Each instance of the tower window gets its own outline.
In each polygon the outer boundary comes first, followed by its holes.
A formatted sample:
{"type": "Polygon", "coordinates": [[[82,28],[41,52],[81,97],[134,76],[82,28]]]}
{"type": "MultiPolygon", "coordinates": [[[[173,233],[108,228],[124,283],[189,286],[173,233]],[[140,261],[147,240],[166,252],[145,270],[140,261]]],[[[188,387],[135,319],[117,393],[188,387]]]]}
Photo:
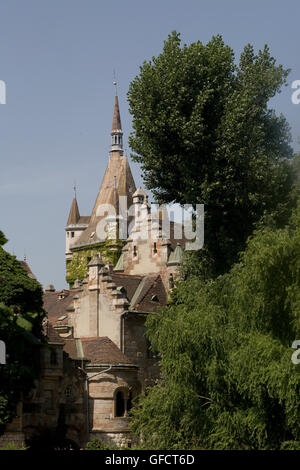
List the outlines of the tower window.
{"type": "Polygon", "coordinates": [[[137,248],[135,245],[133,248],[133,256],[137,256],[137,248]]]}
{"type": "Polygon", "coordinates": [[[71,232],[71,237],[74,238],[74,232],[71,232]]]}
{"type": "Polygon", "coordinates": [[[125,403],[124,394],[122,391],[118,391],[116,395],[116,417],[123,417],[125,414],[125,403]]]}
{"type": "Polygon", "coordinates": [[[157,253],[157,244],[158,243],[154,242],[153,247],[153,252],[156,253],[157,253]]]}

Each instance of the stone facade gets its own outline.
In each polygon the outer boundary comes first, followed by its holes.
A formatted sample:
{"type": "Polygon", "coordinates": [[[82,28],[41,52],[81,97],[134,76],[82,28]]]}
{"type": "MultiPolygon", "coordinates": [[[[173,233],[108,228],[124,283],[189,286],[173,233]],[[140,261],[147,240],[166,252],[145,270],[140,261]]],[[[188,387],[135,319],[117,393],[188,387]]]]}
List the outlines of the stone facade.
{"type": "Polygon", "coordinates": [[[159,358],[151,349],[146,335],[145,322],[148,315],[154,313],[167,303],[169,289],[173,289],[184,248],[184,239],[179,237],[180,226],[169,222],[161,209],[153,217],[146,193],[141,188],[136,189],[127,159],[123,156],[121,123],[116,96],[112,132],[112,144],[110,158],[91,216],[80,216],[76,196],[73,201],[66,228],[66,249],[67,277],[71,289],[58,291],[51,285],[46,288],[44,296],[44,307],[47,313],[45,328],[49,347],[41,349],[41,375],[31,396],[24,398],[18,409],[18,417],[7,428],[7,433],[0,439],[0,445],[9,439],[28,442],[49,429],[81,449],[92,437],[98,437],[105,442],[119,446],[129,446],[133,443],[128,427],[130,410],[136,397],[149,386],[155,385],[159,378],[159,358]],[[112,236],[113,229],[120,220],[119,196],[126,196],[133,209],[128,218],[129,237],[119,241],[117,229],[116,237],[112,236]],[[115,216],[100,214],[101,204],[110,204],[115,210],[115,216]],[[99,238],[98,223],[106,227],[108,236],[104,239],[99,238]]]}

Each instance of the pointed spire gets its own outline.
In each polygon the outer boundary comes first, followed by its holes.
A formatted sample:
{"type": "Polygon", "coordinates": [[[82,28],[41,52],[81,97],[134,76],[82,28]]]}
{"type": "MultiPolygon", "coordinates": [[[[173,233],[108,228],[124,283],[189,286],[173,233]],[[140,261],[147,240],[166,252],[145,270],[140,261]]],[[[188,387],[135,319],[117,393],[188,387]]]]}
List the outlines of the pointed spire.
{"type": "Polygon", "coordinates": [[[117,94],[115,97],[114,108],[112,125],[112,129],[111,134],[122,131],[121,121],[119,107],[118,98],[117,94]]]}
{"type": "Polygon", "coordinates": [[[123,136],[120,114],[118,98],[117,91],[117,87],[116,89],[117,84],[115,80],[114,82],[115,89],[116,95],[115,93],[114,108],[112,125],[111,136],[111,151],[117,151],[121,152],[122,155],[123,153],[123,140],[122,142],[123,136]]]}
{"type": "Polygon", "coordinates": [[[76,194],[73,199],[72,205],[70,211],[67,223],[67,226],[72,225],[76,225],[80,217],[80,215],[76,197],[76,194]]]}

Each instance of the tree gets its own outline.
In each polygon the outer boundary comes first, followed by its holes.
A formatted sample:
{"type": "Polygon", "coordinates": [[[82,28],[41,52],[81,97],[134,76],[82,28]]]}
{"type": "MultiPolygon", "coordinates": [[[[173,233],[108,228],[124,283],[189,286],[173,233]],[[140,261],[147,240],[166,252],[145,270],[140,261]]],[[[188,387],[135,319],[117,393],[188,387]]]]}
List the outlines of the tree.
{"type": "Polygon", "coordinates": [[[18,260],[3,249],[2,245],[7,241],[4,235],[0,230],[0,339],[5,342],[7,354],[6,358],[7,364],[0,366],[0,434],[4,432],[5,424],[12,420],[16,412],[16,406],[22,394],[29,392],[34,383],[34,378],[38,376],[39,366],[39,354],[40,344],[44,339],[42,331],[42,320],[45,313],[42,307],[42,289],[40,284],[35,280],[28,277],[28,273],[18,260]]]}
{"type": "Polygon", "coordinates": [[[300,403],[299,399],[300,381],[300,366],[292,363],[292,342],[300,337],[300,320],[299,316],[300,294],[300,202],[287,227],[279,229],[261,228],[248,240],[247,247],[238,264],[234,265],[229,273],[207,282],[195,278],[180,283],[173,293],[171,303],[160,313],[149,317],[147,321],[148,333],[152,346],[161,356],[162,379],[159,384],[151,389],[143,396],[134,412],[132,428],[141,438],[145,448],[156,449],[195,449],[300,449],[300,403]]]}
{"type": "Polygon", "coordinates": [[[152,190],[158,202],[197,203],[205,204],[205,250],[200,252],[200,258],[213,265],[209,270],[215,274],[225,273],[238,256],[238,252],[244,249],[247,238],[252,232],[255,225],[266,212],[273,214],[278,222],[286,223],[290,208],[293,204],[290,192],[293,180],[291,168],[286,162],[292,157],[289,127],[283,116],[276,116],[274,111],[268,108],[268,101],[277,94],[284,85],[289,71],[276,64],[267,46],[256,55],[251,45],[247,45],[240,57],[239,64],[235,66],[233,50],[224,44],[221,36],[214,37],[204,46],[200,41],[181,47],[180,34],[173,32],[164,43],[163,53],[142,65],[139,75],[130,84],[128,96],[133,129],[129,142],[134,152],[132,158],[141,164],[146,187],[152,190]]]}

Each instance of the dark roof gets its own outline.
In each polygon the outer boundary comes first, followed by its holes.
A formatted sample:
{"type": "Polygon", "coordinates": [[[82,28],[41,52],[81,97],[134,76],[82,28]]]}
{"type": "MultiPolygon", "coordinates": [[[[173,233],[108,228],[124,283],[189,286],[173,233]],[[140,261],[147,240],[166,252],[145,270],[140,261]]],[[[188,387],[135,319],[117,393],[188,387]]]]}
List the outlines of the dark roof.
{"type": "Polygon", "coordinates": [[[111,276],[112,280],[116,285],[118,287],[124,287],[126,291],[126,297],[130,302],[132,298],[138,287],[140,283],[143,278],[143,276],[135,275],[130,275],[119,273],[113,272],[109,275],[111,276]]]}
{"type": "Polygon", "coordinates": [[[167,296],[165,288],[162,280],[160,274],[151,274],[144,277],[141,282],[131,301],[130,305],[130,309],[139,312],[154,312],[160,307],[166,304],[167,296]]]}
{"type": "Polygon", "coordinates": [[[92,337],[90,338],[70,339],[66,339],[64,350],[73,359],[80,360],[84,359],[89,360],[91,364],[128,365],[134,365],[126,355],[107,337],[92,337]]]}
{"type": "Polygon", "coordinates": [[[68,354],[71,359],[78,360],[82,359],[78,353],[76,344],[76,340],[73,338],[66,338],[65,341],[64,351],[68,354]]]}
{"type": "Polygon", "coordinates": [[[167,296],[165,288],[160,275],[156,273],[147,275],[148,276],[131,275],[112,272],[111,277],[117,287],[124,287],[126,291],[126,296],[130,304],[129,309],[139,312],[152,312],[156,311],[158,307],[166,304],[167,296]],[[154,296],[158,300],[151,300],[154,296]]]}
{"type": "Polygon", "coordinates": [[[43,297],[44,303],[43,307],[47,313],[48,318],[52,324],[63,325],[68,323],[68,318],[59,321],[59,317],[68,316],[68,312],[66,310],[68,307],[73,305],[73,300],[74,296],[78,293],[78,289],[66,290],[62,289],[64,290],[52,292],[45,292],[43,297]]]}
{"type": "Polygon", "coordinates": [[[65,342],[58,334],[55,330],[50,322],[46,320],[43,326],[43,331],[48,343],[51,344],[60,344],[64,345],[66,343],[65,342]]]}

